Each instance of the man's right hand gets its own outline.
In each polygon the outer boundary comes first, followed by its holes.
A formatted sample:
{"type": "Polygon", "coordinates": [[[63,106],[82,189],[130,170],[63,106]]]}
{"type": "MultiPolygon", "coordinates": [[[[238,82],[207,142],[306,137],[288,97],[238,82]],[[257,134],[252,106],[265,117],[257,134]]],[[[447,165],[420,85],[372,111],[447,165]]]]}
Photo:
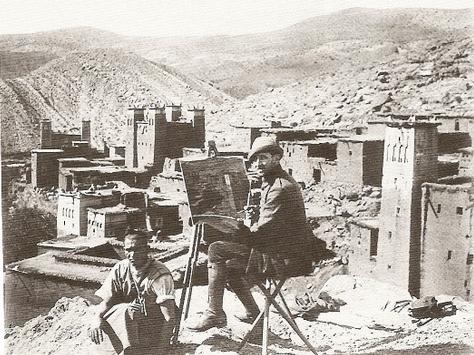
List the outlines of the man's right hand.
{"type": "Polygon", "coordinates": [[[247,176],[249,180],[250,181],[255,183],[256,182],[260,181],[263,176],[263,174],[262,170],[258,169],[249,169],[247,172],[247,176]]]}
{"type": "Polygon", "coordinates": [[[104,334],[102,328],[103,321],[102,318],[99,318],[89,331],[89,336],[92,341],[93,342],[98,345],[99,344],[104,340],[104,334]]]}
{"type": "Polygon", "coordinates": [[[257,205],[248,205],[244,207],[245,214],[245,218],[250,221],[253,221],[259,211],[259,206],[257,205]]]}

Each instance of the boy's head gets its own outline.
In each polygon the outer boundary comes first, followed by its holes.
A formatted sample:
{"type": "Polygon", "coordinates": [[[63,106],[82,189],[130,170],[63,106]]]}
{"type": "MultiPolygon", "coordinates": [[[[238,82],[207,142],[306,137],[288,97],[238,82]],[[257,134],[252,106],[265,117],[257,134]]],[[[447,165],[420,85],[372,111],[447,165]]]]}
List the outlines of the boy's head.
{"type": "Polygon", "coordinates": [[[125,254],[127,258],[130,262],[132,266],[139,270],[145,266],[148,260],[148,254],[149,250],[148,241],[149,240],[148,236],[144,231],[138,230],[131,230],[127,231],[124,239],[124,248],[125,254]]]}

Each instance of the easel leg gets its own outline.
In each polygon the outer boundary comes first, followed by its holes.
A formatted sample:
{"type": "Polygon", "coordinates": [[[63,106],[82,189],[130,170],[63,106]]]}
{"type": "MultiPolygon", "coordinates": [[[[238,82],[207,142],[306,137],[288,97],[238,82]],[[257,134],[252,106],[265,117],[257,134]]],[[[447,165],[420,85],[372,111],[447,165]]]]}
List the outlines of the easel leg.
{"type": "Polygon", "coordinates": [[[199,230],[197,224],[193,228],[193,237],[191,241],[188,255],[188,259],[187,263],[183,282],[183,286],[180,299],[178,314],[176,318],[177,322],[171,342],[175,346],[178,342],[178,337],[180,330],[184,315],[188,315],[183,311],[187,297],[188,292],[190,287],[192,287],[191,279],[193,266],[193,262],[198,251],[199,234],[199,230]]]}
{"type": "Polygon", "coordinates": [[[187,319],[189,312],[190,303],[192,294],[193,280],[194,273],[198,258],[199,254],[199,246],[203,232],[203,226],[204,225],[200,224],[196,226],[197,234],[195,237],[196,243],[194,250],[194,254],[192,258],[191,268],[190,272],[189,281],[189,285],[187,291],[184,309],[184,315],[183,320],[187,319]]]}

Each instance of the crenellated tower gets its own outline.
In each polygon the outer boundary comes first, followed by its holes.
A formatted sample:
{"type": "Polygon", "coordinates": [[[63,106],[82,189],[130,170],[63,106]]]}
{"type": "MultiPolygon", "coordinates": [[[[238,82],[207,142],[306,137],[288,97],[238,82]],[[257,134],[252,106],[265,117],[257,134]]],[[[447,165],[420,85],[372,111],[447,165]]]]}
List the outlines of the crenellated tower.
{"type": "Polygon", "coordinates": [[[142,122],[144,119],[144,108],[129,108],[127,117],[126,128],[126,137],[125,141],[126,149],[125,159],[125,163],[128,168],[133,168],[138,167],[137,142],[137,132],[138,122],[142,122]]]}
{"type": "Polygon", "coordinates": [[[91,143],[91,121],[88,119],[84,119],[82,120],[81,135],[81,140],[83,141],[87,141],[89,144],[90,147],[91,143]]]}
{"type": "Polygon", "coordinates": [[[421,185],[425,182],[437,182],[437,166],[438,144],[437,123],[425,121],[407,120],[409,121],[397,121],[388,123],[385,132],[383,172],[382,185],[382,200],[380,216],[380,226],[377,255],[376,277],[381,280],[388,281],[398,286],[409,290],[411,294],[418,297],[420,292],[421,199],[422,195],[421,185]]]}
{"type": "Polygon", "coordinates": [[[187,110],[192,113],[191,121],[193,125],[194,131],[194,139],[193,146],[201,148],[205,147],[206,137],[204,108],[195,108],[187,110]]]}
{"type": "Polygon", "coordinates": [[[160,106],[158,105],[150,108],[150,126],[153,133],[153,144],[154,148],[153,155],[153,165],[158,172],[162,171],[163,166],[165,159],[167,155],[167,150],[170,143],[169,141],[169,134],[172,134],[168,130],[166,115],[165,106],[160,106]]]}
{"type": "Polygon", "coordinates": [[[52,146],[52,124],[50,119],[44,119],[40,121],[40,148],[44,149],[53,147],[52,146]]]}

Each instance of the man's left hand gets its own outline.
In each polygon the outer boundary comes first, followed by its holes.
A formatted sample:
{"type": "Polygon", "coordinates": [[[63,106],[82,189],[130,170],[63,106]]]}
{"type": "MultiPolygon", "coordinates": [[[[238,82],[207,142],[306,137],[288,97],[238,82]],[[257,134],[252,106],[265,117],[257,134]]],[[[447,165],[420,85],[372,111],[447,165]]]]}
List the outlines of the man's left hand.
{"type": "Polygon", "coordinates": [[[141,312],[142,308],[142,306],[140,302],[136,299],[129,303],[128,307],[129,311],[137,312],[141,312]]]}
{"type": "Polygon", "coordinates": [[[103,320],[104,319],[100,318],[96,320],[95,324],[93,324],[91,329],[89,331],[89,336],[92,341],[96,344],[98,345],[103,342],[104,338],[104,334],[102,328],[103,320]]]}

